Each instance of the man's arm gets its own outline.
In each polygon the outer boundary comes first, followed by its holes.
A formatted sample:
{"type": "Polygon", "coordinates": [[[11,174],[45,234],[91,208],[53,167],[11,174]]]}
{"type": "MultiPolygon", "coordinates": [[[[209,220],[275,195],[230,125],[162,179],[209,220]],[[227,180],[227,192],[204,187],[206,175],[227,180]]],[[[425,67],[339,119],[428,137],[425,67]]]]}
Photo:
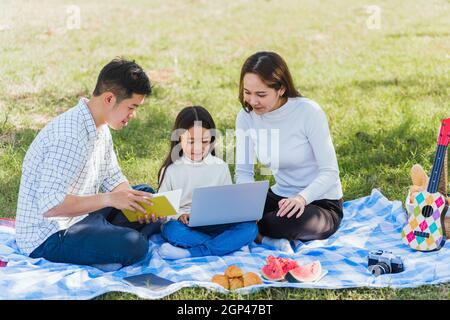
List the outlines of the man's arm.
{"type": "Polygon", "coordinates": [[[122,172],[118,163],[118,160],[113,147],[113,143],[111,135],[109,130],[107,127],[106,132],[106,146],[105,163],[107,164],[106,168],[106,172],[104,172],[104,179],[101,184],[100,189],[101,192],[105,193],[119,190],[123,190],[127,188],[131,188],[126,178],[122,172]],[[123,185],[125,181],[127,184],[123,185]]]}
{"type": "Polygon", "coordinates": [[[140,206],[138,202],[143,202],[152,205],[150,200],[153,194],[142,191],[135,190],[127,187],[128,182],[123,182],[115,188],[113,192],[86,196],[66,195],[63,202],[59,205],[51,209],[44,214],[44,217],[74,217],[90,213],[106,207],[113,207],[120,210],[128,209],[134,211],[138,210],[145,214],[146,213],[145,209],[140,206]],[[119,188],[121,190],[115,190],[119,188]]]}
{"type": "Polygon", "coordinates": [[[53,217],[74,217],[82,215],[99,210],[108,206],[107,201],[107,194],[98,194],[94,195],[84,196],[70,195],[66,195],[63,202],[59,205],[46,212],[43,216],[48,218],[53,217]]]}
{"type": "Polygon", "coordinates": [[[111,192],[113,192],[118,191],[131,189],[131,187],[128,181],[124,181],[126,182],[123,182],[116,186],[111,192]]]}

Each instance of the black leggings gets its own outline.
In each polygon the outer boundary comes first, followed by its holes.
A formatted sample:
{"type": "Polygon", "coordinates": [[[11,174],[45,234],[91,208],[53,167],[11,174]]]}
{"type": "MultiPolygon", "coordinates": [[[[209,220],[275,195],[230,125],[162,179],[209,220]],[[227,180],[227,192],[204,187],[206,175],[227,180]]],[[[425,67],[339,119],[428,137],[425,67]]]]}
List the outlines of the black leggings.
{"type": "Polygon", "coordinates": [[[325,199],[314,201],[306,206],[302,215],[298,218],[294,216],[287,218],[287,214],[283,217],[277,217],[276,214],[279,209],[278,202],[285,198],[275,194],[269,189],[266,200],[263,218],[258,221],[259,231],[261,235],[276,238],[284,238],[291,241],[296,240],[306,241],[311,240],[326,239],[336,232],[343,217],[342,200],[331,200],[325,199]]]}

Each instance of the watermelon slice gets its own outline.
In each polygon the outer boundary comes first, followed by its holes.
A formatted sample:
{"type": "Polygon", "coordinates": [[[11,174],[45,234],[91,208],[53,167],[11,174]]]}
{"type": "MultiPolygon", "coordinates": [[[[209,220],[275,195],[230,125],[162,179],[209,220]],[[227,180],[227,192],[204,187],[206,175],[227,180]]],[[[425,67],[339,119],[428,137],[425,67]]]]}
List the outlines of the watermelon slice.
{"type": "Polygon", "coordinates": [[[320,262],[318,260],[303,266],[300,266],[296,268],[289,271],[286,275],[286,280],[290,282],[312,282],[317,280],[321,277],[322,273],[322,267],[320,262]]]}
{"type": "Polygon", "coordinates": [[[273,281],[283,281],[286,273],[283,270],[283,269],[282,265],[280,261],[276,259],[271,259],[270,262],[268,258],[268,262],[261,270],[262,275],[265,279],[273,281]]]}
{"type": "Polygon", "coordinates": [[[281,258],[270,255],[267,258],[267,263],[261,270],[263,277],[268,280],[275,281],[280,281],[284,280],[287,273],[291,270],[299,267],[298,263],[294,260],[287,258],[281,258]]]}
{"type": "Polygon", "coordinates": [[[293,259],[276,257],[269,255],[267,258],[268,265],[269,264],[274,263],[274,261],[278,261],[280,263],[284,273],[286,274],[286,273],[295,268],[299,267],[298,263],[294,260],[293,259]]]}

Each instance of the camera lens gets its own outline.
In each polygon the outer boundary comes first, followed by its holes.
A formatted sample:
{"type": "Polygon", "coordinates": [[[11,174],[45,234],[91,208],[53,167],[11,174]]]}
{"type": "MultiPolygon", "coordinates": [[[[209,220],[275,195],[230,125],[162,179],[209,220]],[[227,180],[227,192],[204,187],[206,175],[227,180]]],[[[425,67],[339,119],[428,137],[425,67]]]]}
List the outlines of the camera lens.
{"type": "Polygon", "coordinates": [[[373,275],[378,276],[384,274],[390,273],[391,271],[389,265],[383,262],[380,262],[376,264],[369,267],[369,270],[373,275]]]}

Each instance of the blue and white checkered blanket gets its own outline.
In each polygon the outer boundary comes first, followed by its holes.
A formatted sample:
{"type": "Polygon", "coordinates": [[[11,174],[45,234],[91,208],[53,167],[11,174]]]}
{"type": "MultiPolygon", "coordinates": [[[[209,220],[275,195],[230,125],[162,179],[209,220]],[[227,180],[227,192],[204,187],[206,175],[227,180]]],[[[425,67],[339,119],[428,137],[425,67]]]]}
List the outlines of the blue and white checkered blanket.
{"type": "MultiPolygon", "coordinates": [[[[344,203],[344,218],[338,232],[328,239],[302,243],[296,249],[296,253],[289,257],[296,259],[302,265],[318,259],[328,274],[316,283],[302,283],[274,282],[240,289],[236,292],[247,293],[266,287],[322,288],[329,289],[360,287],[390,287],[395,288],[416,287],[422,285],[450,282],[450,240],[440,251],[424,253],[412,250],[402,243],[400,233],[406,219],[406,214],[400,201],[388,201],[379,190],[374,189],[369,196],[344,203]],[[369,251],[378,249],[388,250],[402,257],[405,268],[405,272],[374,277],[367,269],[367,256],[369,251]]],[[[143,261],[115,272],[105,273],[93,267],[54,263],[41,259],[32,259],[19,254],[14,238],[14,228],[0,225],[0,260],[7,261],[7,267],[0,268],[0,299],[89,299],[107,292],[116,291],[132,293],[144,298],[156,299],[164,297],[184,287],[200,286],[223,292],[228,292],[218,285],[209,282],[214,274],[222,274],[227,266],[236,265],[247,271],[259,272],[268,255],[288,257],[284,254],[270,250],[263,246],[254,244],[250,245],[250,251],[238,251],[230,255],[219,257],[212,256],[171,261],[163,260],[155,250],[163,241],[159,236],[153,237],[147,258],[143,261]],[[158,290],[130,286],[123,279],[124,277],[151,272],[176,282],[172,285],[158,290]]]]}

